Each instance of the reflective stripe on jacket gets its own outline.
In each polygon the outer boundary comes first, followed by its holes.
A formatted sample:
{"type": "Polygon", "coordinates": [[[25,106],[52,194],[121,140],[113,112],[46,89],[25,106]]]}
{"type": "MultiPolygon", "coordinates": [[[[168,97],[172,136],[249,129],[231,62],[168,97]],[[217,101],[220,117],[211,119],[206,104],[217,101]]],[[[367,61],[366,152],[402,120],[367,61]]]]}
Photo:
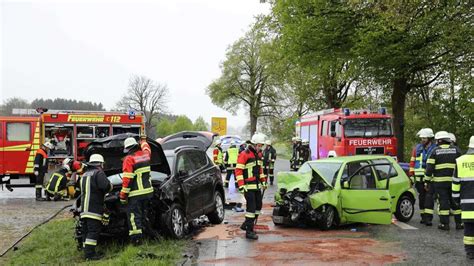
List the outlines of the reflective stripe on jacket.
{"type": "Polygon", "coordinates": [[[443,144],[436,147],[431,153],[430,157],[427,162],[425,177],[426,181],[439,182],[452,182],[453,173],[455,168],[456,159],[461,155],[459,149],[452,145],[447,144],[443,144]]]}
{"type": "Polygon", "coordinates": [[[150,149],[147,143],[145,146],[142,142],[142,150],[139,150],[130,155],[126,156],[123,162],[122,189],[121,191],[125,193],[130,197],[145,196],[150,196],[153,192],[153,187],[152,187],[150,171],[151,171],[150,164],[150,149]]]}
{"type": "Polygon", "coordinates": [[[61,167],[57,172],[53,173],[49,179],[45,189],[50,193],[53,194],[57,193],[62,190],[66,189],[67,184],[67,180],[66,175],[69,171],[63,167],[61,167]]]}
{"type": "Polygon", "coordinates": [[[454,200],[459,199],[460,201],[462,213],[461,214],[461,218],[466,222],[474,222],[474,150],[456,159],[456,167],[453,178],[452,189],[452,196],[454,200]]]}
{"type": "Polygon", "coordinates": [[[80,182],[81,192],[81,211],[80,218],[86,218],[100,220],[102,219],[104,208],[104,198],[107,193],[112,190],[112,185],[104,172],[101,168],[93,166],[89,166],[87,171],[83,175],[80,182]]]}
{"type": "Polygon", "coordinates": [[[266,181],[266,177],[263,173],[263,169],[258,163],[258,154],[248,148],[245,151],[240,153],[238,157],[235,173],[238,185],[239,188],[244,187],[248,190],[256,190],[260,188],[260,184],[266,181]]]}

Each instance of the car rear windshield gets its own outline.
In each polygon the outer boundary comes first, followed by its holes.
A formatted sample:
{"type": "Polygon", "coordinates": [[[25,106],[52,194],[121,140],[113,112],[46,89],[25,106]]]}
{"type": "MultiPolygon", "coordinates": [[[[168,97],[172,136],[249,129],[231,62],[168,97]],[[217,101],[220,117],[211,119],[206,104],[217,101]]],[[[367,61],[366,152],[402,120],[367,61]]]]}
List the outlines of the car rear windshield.
{"type": "Polygon", "coordinates": [[[391,119],[384,118],[380,118],[374,119],[348,119],[343,122],[344,132],[345,137],[372,137],[393,136],[392,125],[391,119]]]}
{"type": "Polygon", "coordinates": [[[321,173],[328,183],[334,186],[335,181],[340,168],[341,168],[342,163],[338,162],[330,162],[312,161],[314,162],[309,162],[309,163],[312,168],[316,169],[321,173]]]}

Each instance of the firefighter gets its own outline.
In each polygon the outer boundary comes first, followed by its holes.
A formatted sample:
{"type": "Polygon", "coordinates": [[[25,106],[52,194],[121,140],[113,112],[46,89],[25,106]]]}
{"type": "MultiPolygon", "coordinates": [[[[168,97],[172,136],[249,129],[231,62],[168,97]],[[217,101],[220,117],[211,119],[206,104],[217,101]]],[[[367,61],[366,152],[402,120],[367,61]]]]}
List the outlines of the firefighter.
{"type": "Polygon", "coordinates": [[[474,260],[474,136],[471,136],[468,147],[468,150],[466,154],[456,159],[456,166],[453,177],[452,190],[452,197],[454,200],[462,209],[461,216],[464,223],[464,244],[466,255],[469,260],[474,260]]]}
{"type": "MultiPolygon", "coordinates": [[[[229,147],[225,153],[224,160],[224,162],[226,166],[227,176],[226,174],[225,187],[228,188],[229,186],[229,182],[232,175],[234,175],[234,180],[235,178],[234,171],[237,163],[238,153],[239,155],[239,150],[236,146],[234,140],[232,140],[229,147]]],[[[237,183],[235,179],[236,189],[237,187],[237,183]]]]}
{"type": "Polygon", "coordinates": [[[297,171],[299,168],[300,152],[302,144],[302,140],[300,138],[296,137],[292,139],[294,139],[293,146],[293,153],[292,157],[290,161],[291,167],[292,170],[297,171]]]}
{"type": "Polygon", "coordinates": [[[415,183],[415,187],[418,193],[419,204],[421,219],[420,223],[424,223],[425,201],[426,196],[426,192],[424,184],[424,179],[426,166],[426,162],[431,152],[436,146],[434,142],[434,134],[432,128],[422,128],[416,135],[421,139],[420,143],[413,148],[410,162],[409,175],[411,180],[415,183]]]}
{"type": "MultiPolygon", "coordinates": [[[[450,208],[452,209],[455,217],[456,226],[456,230],[463,229],[463,225],[461,219],[459,206],[455,204],[451,196],[452,177],[455,167],[456,160],[461,154],[458,148],[450,144],[451,141],[448,132],[444,131],[440,131],[435,134],[435,136],[438,146],[432,150],[431,154],[427,162],[425,174],[425,182],[429,186],[429,190],[433,192],[434,196],[438,198],[439,202],[439,210],[438,214],[440,218],[440,223],[438,227],[441,230],[449,230],[449,222],[450,208]]],[[[434,200],[430,199],[430,193],[426,194],[425,211],[425,225],[429,226],[432,224],[434,200]]]]}
{"type": "Polygon", "coordinates": [[[213,161],[222,171],[223,169],[223,154],[221,146],[221,141],[219,138],[217,141],[216,139],[215,147],[213,151],[213,161]]]}
{"type": "Polygon", "coordinates": [[[50,142],[46,142],[41,145],[40,149],[37,150],[36,153],[34,161],[34,173],[36,180],[35,184],[36,198],[37,201],[43,201],[47,199],[42,197],[42,191],[43,187],[44,177],[48,170],[48,155],[49,151],[53,148],[53,146],[50,142]]]}
{"type": "Polygon", "coordinates": [[[303,164],[307,161],[310,161],[311,159],[311,151],[309,147],[309,142],[307,139],[303,139],[299,148],[297,152],[298,154],[298,159],[297,168],[298,170],[301,166],[303,164]]]}
{"type": "Polygon", "coordinates": [[[264,175],[268,177],[270,185],[273,185],[274,177],[274,166],[276,158],[276,150],[272,147],[272,143],[271,140],[267,140],[265,144],[266,144],[265,150],[263,152],[263,157],[264,175]]]}
{"type": "Polygon", "coordinates": [[[146,141],[145,137],[141,137],[140,146],[133,137],[129,137],[124,142],[124,152],[128,155],[124,158],[123,163],[122,188],[120,194],[120,200],[122,204],[127,205],[127,210],[130,240],[133,245],[140,245],[143,237],[143,230],[146,225],[146,221],[145,212],[148,206],[154,190],[151,183],[150,167],[151,153],[150,147],[146,141]]]}
{"type": "Polygon", "coordinates": [[[96,252],[97,241],[99,237],[104,217],[104,198],[106,194],[112,190],[112,185],[103,170],[104,158],[99,154],[91,154],[87,170],[83,175],[80,183],[81,193],[81,213],[80,215],[84,231],[83,237],[84,249],[84,256],[86,260],[96,260],[100,259],[104,256],[96,252]]]}
{"type": "Polygon", "coordinates": [[[63,163],[59,170],[52,174],[48,181],[48,182],[45,188],[47,194],[46,198],[49,202],[53,197],[54,201],[62,200],[66,198],[68,194],[67,188],[68,182],[73,173],[80,169],[74,169],[74,161],[69,158],[63,159],[63,163]]]}
{"type": "Polygon", "coordinates": [[[245,220],[240,228],[246,231],[246,238],[254,240],[259,239],[254,229],[254,224],[262,208],[262,193],[261,189],[266,189],[267,185],[265,176],[262,168],[258,163],[259,157],[258,150],[263,144],[265,140],[265,136],[262,134],[256,133],[248,143],[246,150],[239,155],[235,172],[237,179],[239,192],[243,193],[247,204],[246,209],[245,220]]]}

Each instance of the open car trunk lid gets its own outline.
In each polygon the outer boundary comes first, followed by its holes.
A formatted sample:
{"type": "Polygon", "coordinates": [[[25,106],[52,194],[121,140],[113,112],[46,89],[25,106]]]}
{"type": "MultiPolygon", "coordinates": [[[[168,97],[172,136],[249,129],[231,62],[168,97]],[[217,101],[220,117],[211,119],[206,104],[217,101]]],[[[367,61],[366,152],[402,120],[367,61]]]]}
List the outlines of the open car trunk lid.
{"type": "Polygon", "coordinates": [[[159,142],[164,150],[173,150],[181,146],[193,146],[197,147],[202,150],[205,151],[212,145],[214,137],[218,135],[212,132],[202,131],[184,131],[171,135],[159,140],[159,142]]]}
{"type": "MultiPolygon", "coordinates": [[[[139,134],[125,133],[95,140],[88,145],[85,151],[85,156],[88,162],[90,155],[97,153],[102,155],[105,161],[104,170],[107,176],[113,175],[122,172],[122,161],[125,156],[123,152],[124,145],[124,140],[129,137],[134,137],[139,143],[139,134]]],[[[152,154],[151,155],[151,171],[160,172],[170,176],[170,169],[161,145],[152,139],[147,138],[147,141],[150,146],[152,154]]]]}

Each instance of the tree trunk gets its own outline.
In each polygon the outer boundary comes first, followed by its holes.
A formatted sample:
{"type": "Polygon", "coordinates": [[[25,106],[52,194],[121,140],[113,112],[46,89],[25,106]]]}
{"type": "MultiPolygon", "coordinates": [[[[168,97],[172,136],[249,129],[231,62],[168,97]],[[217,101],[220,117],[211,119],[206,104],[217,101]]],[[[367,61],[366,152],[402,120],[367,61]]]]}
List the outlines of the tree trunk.
{"type": "Polygon", "coordinates": [[[392,105],[393,123],[395,136],[397,139],[397,156],[399,161],[402,162],[404,161],[404,121],[406,98],[407,94],[409,91],[409,87],[406,78],[395,79],[393,86],[393,90],[391,98],[392,105]]]}
{"type": "Polygon", "coordinates": [[[258,118],[257,116],[253,114],[252,109],[250,112],[250,139],[256,131],[257,123],[257,118],[258,118]]]}

